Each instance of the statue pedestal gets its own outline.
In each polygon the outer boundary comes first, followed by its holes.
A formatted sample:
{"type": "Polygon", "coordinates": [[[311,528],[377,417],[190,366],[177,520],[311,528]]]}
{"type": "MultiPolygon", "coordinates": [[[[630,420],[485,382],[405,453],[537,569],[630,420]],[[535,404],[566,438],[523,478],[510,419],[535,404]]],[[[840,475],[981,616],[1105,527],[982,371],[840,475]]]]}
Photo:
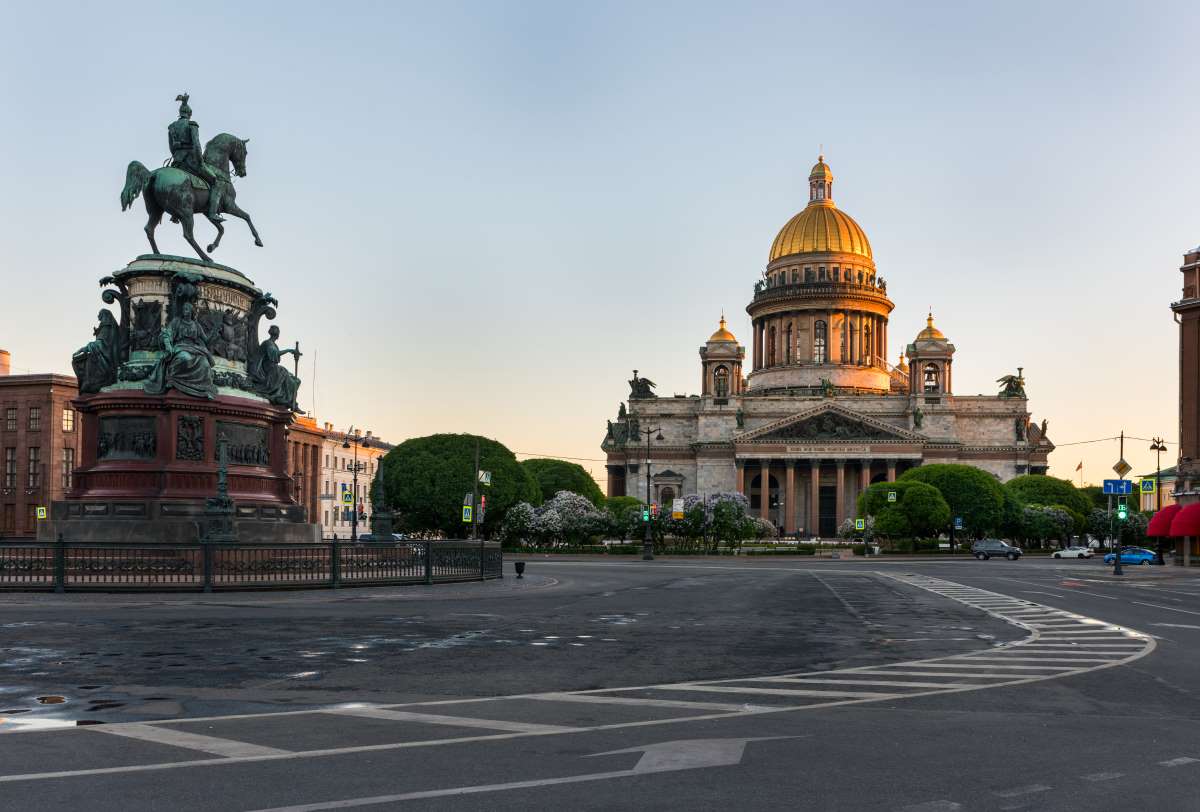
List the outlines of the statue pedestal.
{"type": "Polygon", "coordinates": [[[288,467],[288,430],[293,414],[286,405],[273,404],[257,390],[247,371],[258,346],[258,318],[274,318],[273,301],[236,270],[184,258],[143,255],[105,281],[118,289],[103,292],[105,302],[121,304],[118,365],[106,382],[81,381],[81,396],[74,402],[81,434],[78,464],[66,500],[52,504],[50,520],[39,523],[39,538],[54,539],[60,532],[70,541],[194,543],[201,539],[214,516],[205,506],[218,492],[218,447],[225,443],[228,456],[228,495],[233,503],[233,534],[227,526],[222,534],[246,543],[319,542],[320,526],[308,523],[304,508],[295,502],[288,467]],[[213,398],[189,395],[171,385],[160,395],[145,391],[156,377],[163,379],[169,323],[181,312],[185,300],[207,339],[193,355],[201,355],[206,345],[213,361],[202,358],[193,366],[185,359],[177,366],[195,373],[189,379],[213,393],[213,398]]]}

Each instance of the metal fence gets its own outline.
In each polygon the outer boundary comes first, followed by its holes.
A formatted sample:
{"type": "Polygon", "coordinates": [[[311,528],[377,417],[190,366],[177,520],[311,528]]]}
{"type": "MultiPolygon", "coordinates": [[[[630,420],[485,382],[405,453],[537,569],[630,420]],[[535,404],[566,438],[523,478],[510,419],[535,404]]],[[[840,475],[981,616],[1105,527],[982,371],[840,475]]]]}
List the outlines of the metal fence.
{"type": "Polygon", "coordinates": [[[502,578],[502,552],[498,542],[464,541],[413,541],[356,543],[336,541],[311,544],[211,544],[168,545],[121,543],[59,542],[0,542],[0,590],[49,591],[198,591],[291,588],[333,588],[363,585],[427,584],[502,578]]]}

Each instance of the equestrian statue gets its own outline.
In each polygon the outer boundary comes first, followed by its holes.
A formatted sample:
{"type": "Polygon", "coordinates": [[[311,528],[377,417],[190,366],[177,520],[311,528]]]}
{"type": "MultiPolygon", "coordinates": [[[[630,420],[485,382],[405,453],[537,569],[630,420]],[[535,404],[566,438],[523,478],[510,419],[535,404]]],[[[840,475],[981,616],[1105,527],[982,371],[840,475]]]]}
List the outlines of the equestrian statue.
{"type": "Polygon", "coordinates": [[[168,141],[171,157],[163,167],[150,171],[138,161],[131,162],[127,169],[126,182],[121,194],[122,211],[128,209],[140,194],[144,197],[148,218],[145,230],[154,253],[159,253],[154,234],[164,213],[170,214],[172,222],[181,222],[185,239],[202,259],[212,261],[196,242],[193,234],[194,214],[203,214],[217,229],[216,240],[206,248],[211,253],[219,246],[224,233],[222,212],[245,220],[258,247],[264,246],[249,215],[236,204],[236,191],[230,176],[230,163],[237,177],[246,177],[247,139],[241,139],[227,133],[217,135],[201,148],[198,124],[191,119],[192,111],[188,104],[189,94],[183,93],[175,98],[180,102],[178,119],[168,126],[168,141]]]}

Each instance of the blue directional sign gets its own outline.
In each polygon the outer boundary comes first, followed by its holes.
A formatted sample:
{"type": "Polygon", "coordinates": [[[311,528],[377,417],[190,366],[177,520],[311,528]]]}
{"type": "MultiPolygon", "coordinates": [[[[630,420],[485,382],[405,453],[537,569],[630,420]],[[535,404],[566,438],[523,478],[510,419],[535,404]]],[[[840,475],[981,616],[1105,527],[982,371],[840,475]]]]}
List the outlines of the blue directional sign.
{"type": "Polygon", "coordinates": [[[1127,495],[1133,492],[1133,484],[1132,480],[1116,479],[1105,479],[1103,483],[1103,493],[1110,495],[1127,495]]]}
{"type": "Polygon", "coordinates": [[[963,518],[960,516],[956,516],[954,519],[954,530],[963,530],[963,518]]]}

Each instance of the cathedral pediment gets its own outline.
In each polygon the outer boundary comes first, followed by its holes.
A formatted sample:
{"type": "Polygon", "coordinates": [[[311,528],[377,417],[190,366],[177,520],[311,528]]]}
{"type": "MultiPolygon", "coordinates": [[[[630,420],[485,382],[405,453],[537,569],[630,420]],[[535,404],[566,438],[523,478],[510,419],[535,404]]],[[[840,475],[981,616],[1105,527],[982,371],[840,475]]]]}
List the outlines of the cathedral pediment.
{"type": "Polygon", "coordinates": [[[832,405],[826,405],[812,411],[792,416],[734,437],[734,443],[800,443],[815,442],[819,443],[842,442],[903,443],[924,442],[925,438],[910,430],[890,425],[874,418],[856,414],[832,405]]]}

